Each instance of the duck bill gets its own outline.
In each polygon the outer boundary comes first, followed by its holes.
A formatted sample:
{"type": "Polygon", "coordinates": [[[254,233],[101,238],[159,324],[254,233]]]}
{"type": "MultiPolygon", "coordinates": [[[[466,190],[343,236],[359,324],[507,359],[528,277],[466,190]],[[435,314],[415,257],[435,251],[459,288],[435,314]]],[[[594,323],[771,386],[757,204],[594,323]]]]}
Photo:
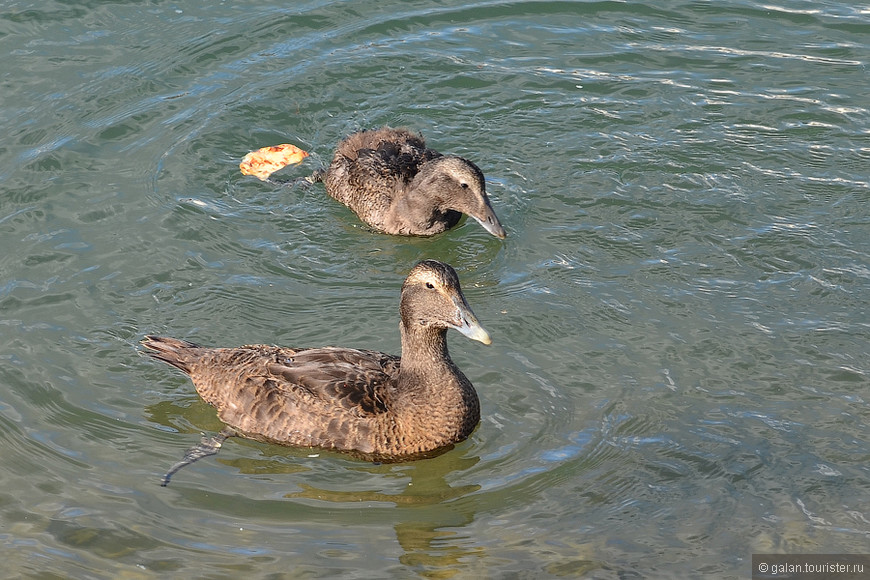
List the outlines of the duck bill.
{"type": "Polygon", "coordinates": [[[457,322],[449,325],[464,335],[468,338],[482,343],[486,345],[490,345],[492,340],[488,332],[482,327],[469,307],[465,304],[457,304],[457,322]]]}
{"type": "Polygon", "coordinates": [[[504,239],[506,237],[506,233],[498,218],[489,204],[487,203],[484,207],[482,212],[478,215],[471,215],[486,231],[500,239],[504,239]]]}

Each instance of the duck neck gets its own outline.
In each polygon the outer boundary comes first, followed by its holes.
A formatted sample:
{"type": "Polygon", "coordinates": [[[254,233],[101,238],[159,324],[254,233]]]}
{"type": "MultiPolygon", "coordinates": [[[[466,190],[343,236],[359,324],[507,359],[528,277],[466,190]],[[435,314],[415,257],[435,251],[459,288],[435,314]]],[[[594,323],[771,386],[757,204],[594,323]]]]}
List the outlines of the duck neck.
{"type": "Polygon", "coordinates": [[[421,450],[434,449],[463,439],[469,435],[479,421],[480,415],[479,399],[471,383],[452,361],[447,350],[445,329],[439,330],[401,323],[402,350],[399,377],[392,397],[396,412],[395,416],[401,417],[396,426],[403,432],[402,436],[409,443],[416,438],[422,439],[421,450]]]}
{"type": "Polygon", "coordinates": [[[430,375],[443,376],[447,366],[451,372],[456,369],[449,355],[446,338],[447,330],[420,326],[413,323],[406,325],[403,321],[400,325],[401,345],[401,370],[403,374],[412,372],[416,375],[430,375]]]}

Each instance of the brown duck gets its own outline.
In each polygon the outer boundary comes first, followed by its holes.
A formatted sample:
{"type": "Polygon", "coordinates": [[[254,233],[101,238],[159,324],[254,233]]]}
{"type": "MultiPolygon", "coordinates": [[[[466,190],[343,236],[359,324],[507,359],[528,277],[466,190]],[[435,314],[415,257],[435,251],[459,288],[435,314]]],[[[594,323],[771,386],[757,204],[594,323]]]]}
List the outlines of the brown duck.
{"type": "Polygon", "coordinates": [[[486,192],[483,173],[475,164],[461,157],[445,155],[426,147],[423,137],[405,130],[386,128],[355,133],[340,142],[330,165],[324,172],[315,173],[309,181],[323,181],[328,194],[354,211],[360,219],[379,231],[389,234],[429,236],[440,233],[457,225],[463,213],[471,216],[493,235],[505,239],[506,233],[492,208],[486,192]]]}
{"type": "Polygon", "coordinates": [[[190,376],[200,396],[216,408],[220,419],[228,425],[218,437],[193,448],[162,480],[165,486],[174,472],[199,458],[216,453],[225,438],[237,434],[258,440],[286,445],[342,451],[375,461],[396,461],[424,457],[467,438],[479,421],[479,401],[473,386],[449,357],[446,341],[447,328],[453,328],[474,340],[490,345],[490,336],[477,320],[463,296],[457,274],[449,265],[428,259],[414,266],[402,286],[400,302],[401,357],[373,351],[347,348],[286,348],[264,345],[243,346],[238,348],[209,348],[173,338],[148,336],[142,341],[150,356],[176,366],[190,376]]]}

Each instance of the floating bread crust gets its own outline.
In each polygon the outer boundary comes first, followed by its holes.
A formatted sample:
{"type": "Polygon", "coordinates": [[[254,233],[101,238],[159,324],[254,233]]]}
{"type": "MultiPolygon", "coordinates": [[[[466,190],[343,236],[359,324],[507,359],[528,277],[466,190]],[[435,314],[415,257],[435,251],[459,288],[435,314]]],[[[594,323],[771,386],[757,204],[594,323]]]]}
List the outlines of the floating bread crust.
{"type": "Polygon", "coordinates": [[[267,180],[271,174],[289,165],[299,163],[310,154],[292,144],[281,144],[279,145],[265,147],[247,154],[240,164],[240,169],[243,175],[252,175],[261,180],[267,180]]]}

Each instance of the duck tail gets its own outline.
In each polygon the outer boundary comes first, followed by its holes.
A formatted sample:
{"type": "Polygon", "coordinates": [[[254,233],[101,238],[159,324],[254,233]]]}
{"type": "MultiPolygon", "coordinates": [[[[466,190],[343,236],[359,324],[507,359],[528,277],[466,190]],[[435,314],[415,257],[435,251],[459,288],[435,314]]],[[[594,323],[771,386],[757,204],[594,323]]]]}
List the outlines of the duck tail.
{"type": "Polygon", "coordinates": [[[191,371],[189,363],[192,357],[186,356],[184,350],[199,348],[199,346],[193,343],[175,338],[146,335],[141,343],[144,347],[153,351],[145,353],[153,358],[163,361],[178,368],[189,375],[191,371]]]}
{"type": "Polygon", "coordinates": [[[271,176],[268,178],[268,182],[281,186],[288,187],[302,187],[303,190],[318,182],[323,182],[325,175],[325,170],[320,169],[305,177],[288,178],[280,176],[271,176]]]}
{"type": "Polygon", "coordinates": [[[303,179],[310,184],[318,183],[319,182],[323,182],[326,173],[324,169],[319,169],[314,172],[310,175],[303,179]]]}

